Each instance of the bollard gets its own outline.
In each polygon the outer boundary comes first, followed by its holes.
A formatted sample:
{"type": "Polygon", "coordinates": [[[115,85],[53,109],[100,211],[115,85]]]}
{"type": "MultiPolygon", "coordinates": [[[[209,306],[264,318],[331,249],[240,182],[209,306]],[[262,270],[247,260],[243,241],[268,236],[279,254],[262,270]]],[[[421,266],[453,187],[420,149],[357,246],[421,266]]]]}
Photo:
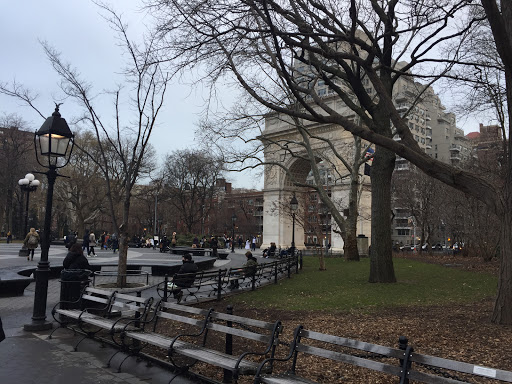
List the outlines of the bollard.
{"type": "MultiPolygon", "coordinates": [[[[233,342],[233,338],[231,334],[226,334],[225,347],[225,353],[229,355],[232,355],[233,351],[233,347],[232,342],[233,342]]],[[[232,371],[227,369],[224,369],[223,383],[232,383],[232,371]]],[[[226,309],[226,313],[230,315],[233,315],[233,307],[229,304],[226,309]]],[[[226,327],[232,327],[233,323],[229,320],[226,325],[228,326],[226,327]]]]}

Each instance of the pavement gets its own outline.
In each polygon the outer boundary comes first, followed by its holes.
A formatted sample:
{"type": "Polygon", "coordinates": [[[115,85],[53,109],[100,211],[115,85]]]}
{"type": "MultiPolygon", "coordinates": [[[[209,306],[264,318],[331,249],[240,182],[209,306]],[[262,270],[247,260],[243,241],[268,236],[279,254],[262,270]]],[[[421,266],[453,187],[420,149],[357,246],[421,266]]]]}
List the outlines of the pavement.
{"type": "MultiPolygon", "coordinates": [[[[44,384],[127,383],[132,384],[145,383],[158,384],[163,383],[184,384],[193,383],[192,379],[175,375],[171,371],[156,365],[149,367],[143,362],[138,362],[132,356],[123,364],[121,374],[116,371],[125,355],[120,353],[115,357],[110,368],[105,367],[106,363],[115,350],[108,346],[103,348],[98,341],[86,340],[81,343],[78,352],[73,352],[73,347],[80,337],[65,329],[60,329],[55,332],[51,340],[46,339],[50,331],[36,332],[23,331],[23,324],[30,324],[33,308],[35,283],[31,283],[26,289],[23,296],[9,297],[0,297],[0,315],[7,338],[0,343],[0,384],[44,384]]],[[[22,244],[1,242],[0,247],[0,268],[7,268],[32,264],[36,265],[40,257],[40,249],[37,250],[33,262],[17,255],[22,244]]],[[[160,261],[181,263],[181,256],[161,253],[157,250],[136,248],[128,250],[128,259],[140,261],[160,261]]],[[[60,299],[60,282],[56,279],[51,279],[48,284],[47,307],[47,320],[52,321],[51,310],[60,299]]],[[[214,268],[239,267],[245,262],[245,249],[237,249],[234,253],[230,253],[227,260],[217,260],[214,268]]],[[[110,251],[96,249],[97,257],[88,259],[91,264],[105,262],[117,262],[118,255],[110,251]]],[[[61,264],[67,252],[65,246],[51,246],[49,253],[50,264],[61,264]]],[[[149,284],[154,285],[163,280],[163,277],[151,276],[149,284]]],[[[155,288],[145,291],[143,295],[158,297],[155,288]]],[[[261,250],[254,253],[257,258],[261,257],[261,250]]]]}

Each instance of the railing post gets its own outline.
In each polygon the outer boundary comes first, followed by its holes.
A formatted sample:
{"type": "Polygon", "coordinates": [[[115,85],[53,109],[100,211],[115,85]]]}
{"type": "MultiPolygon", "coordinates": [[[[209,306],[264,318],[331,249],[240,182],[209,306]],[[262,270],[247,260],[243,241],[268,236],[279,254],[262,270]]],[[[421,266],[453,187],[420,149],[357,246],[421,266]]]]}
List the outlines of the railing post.
{"type": "Polygon", "coordinates": [[[277,260],[274,264],[274,283],[277,284],[278,282],[278,262],[277,260]]]}
{"type": "Polygon", "coordinates": [[[256,278],[256,274],[255,274],[251,276],[251,280],[252,284],[251,289],[253,291],[255,290],[256,278]]]}
{"type": "Polygon", "coordinates": [[[168,284],[169,278],[168,280],[168,276],[166,273],[164,280],[164,288],[163,301],[166,302],[167,302],[168,292],[168,284]]]}
{"type": "MultiPolygon", "coordinates": [[[[403,336],[399,336],[399,349],[404,351],[404,358],[405,356],[405,352],[408,348],[408,341],[407,337],[403,336]]],[[[404,359],[399,359],[400,365],[402,369],[410,370],[411,363],[408,359],[408,355],[407,358],[407,363],[405,368],[404,365],[404,359]]],[[[409,384],[409,379],[404,377],[407,375],[402,375],[402,376],[399,383],[402,384],[409,384]]]]}
{"type": "Polygon", "coordinates": [[[222,271],[220,268],[218,271],[218,279],[217,296],[217,300],[220,301],[221,299],[222,281],[222,271]]]}
{"type": "Polygon", "coordinates": [[[293,258],[293,256],[288,258],[287,259],[287,277],[290,278],[291,276],[291,262],[293,258]]]}
{"type": "MultiPolygon", "coordinates": [[[[232,355],[233,350],[233,346],[232,344],[233,338],[231,334],[226,333],[225,348],[225,353],[229,355],[232,355]]],[[[232,371],[227,369],[224,369],[223,383],[232,383],[232,371]]],[[[233,315],[233,307],[229,304],[226,309],[226,313],[229,315],[233,315]]],[[[232,327],[233,325],[232,321],[227,321],[227,327],[232,327]]]]}

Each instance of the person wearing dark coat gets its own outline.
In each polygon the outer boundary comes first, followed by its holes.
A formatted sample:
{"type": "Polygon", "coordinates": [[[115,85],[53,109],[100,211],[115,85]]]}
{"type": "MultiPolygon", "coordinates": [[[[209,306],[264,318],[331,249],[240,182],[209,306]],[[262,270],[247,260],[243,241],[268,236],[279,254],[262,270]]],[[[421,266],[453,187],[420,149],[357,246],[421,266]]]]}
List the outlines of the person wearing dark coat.
{"type": "Polygon", "coordinates": [[[183,265],[180,268],[177,274],[173,280],[173,287],[172,292],[174,297],[179,304],[183,295],[182,288],[188,288],[192,286],[194,282],[195,278],[195,274],[198,270],[198,266],[193,262],[191,253],[185,253],[182,258],[183,265]],[[189,274],[186,276],[178,276],[183,274],[189,274]]]}
{"type": "Polygon", "coordinates": [[[83,253],[82,247],[79,243],[74,243],[71,247],[68,253],[63,262],[64,269],[90,269],[89,263],[87,259],[83,253]]]}

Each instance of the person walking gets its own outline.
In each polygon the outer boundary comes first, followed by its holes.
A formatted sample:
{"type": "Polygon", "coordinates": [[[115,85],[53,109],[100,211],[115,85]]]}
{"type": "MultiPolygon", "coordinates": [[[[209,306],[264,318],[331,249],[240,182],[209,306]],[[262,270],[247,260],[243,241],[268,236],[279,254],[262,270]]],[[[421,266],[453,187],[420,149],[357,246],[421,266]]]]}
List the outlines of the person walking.
{"type": "Polygon", "coordinates": [[[82,247],[82,251],[83,251],[87,250],[87,254],[89,254],[89,230],[85,230],[84,237],[83,235],[82,247]]]}
{"type": "Polygon", "coordinates": [[[95,258],[96,256],[94,248],[96,244],[96,238],[94,233],[91,229],[91,231],[89,235],[89,244],[88,257],[92,253],[95,258]]]}
{"type": "Polygon", "coordinates": [[[114,253],[115,253],[119,246],[119,244],[118,237],[116,233],[113,233],[111,237],[111,244],[113,252],[114,253]]]}
{"type": "Polygon", "coordinates": [[[29,249],[29,255],[27,256],[27,260],[33,260],[34,254],[35,249],[37,248],[40,241],[40,237],[38,233],[36,232],[35,228],[30,228],[29,232],[26,236],[23,243],[25,247],[29,249]]]}
{"type": "Polygon", "coordinates": [[[255,235],[252,239],[252,251],[255,252],[256,248],[256,240],[257,242],[255,235]]]}
{"type": "Polygon", "coordinates": [[[250,250],[250,240],[248,239],[246,240],[245,249],[250,250]]]}
{"type": "Polygon", "coordinates": [[[105,248],[106,250],[106,232],[104,231],[101,236],[100,239],[100,246],[101,248],[99,249],[103,250],[105,248]]]}
{"type": "Polygon", "coordinates": [[[11,231],[8,231],[7,236],[7,244],[12,243],[12,235],[11,231]]]}

